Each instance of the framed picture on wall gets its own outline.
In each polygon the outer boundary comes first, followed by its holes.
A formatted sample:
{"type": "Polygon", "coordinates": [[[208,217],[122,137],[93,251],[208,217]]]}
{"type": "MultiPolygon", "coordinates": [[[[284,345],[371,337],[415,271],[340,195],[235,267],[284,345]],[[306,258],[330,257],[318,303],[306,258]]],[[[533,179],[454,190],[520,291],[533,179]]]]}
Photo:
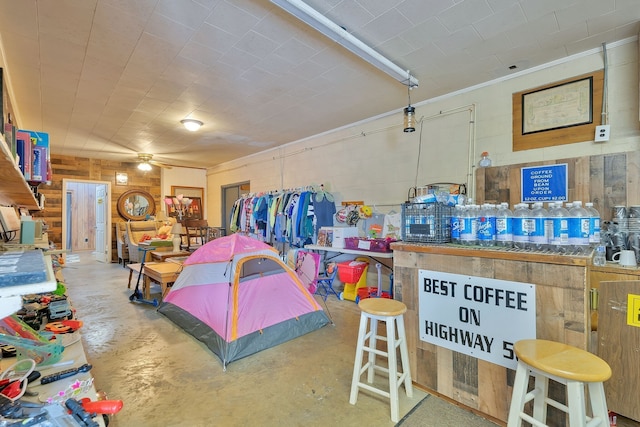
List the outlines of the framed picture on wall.
{"type": "MultiPolygon", "coordinates": [[[[185,197],[192,199],[194,199],[194,203],[198,203],[197,210],[199,217],[193,217],[193,219],[203,219],[202,202],[204,199],[204,188],[200,187],[176,186],[171,186],[171,197],[175,197],[181,194],[185,197]]],[[[168,211],[167,215],[171,216],[168,211]]],[[[187,214],[187,218],[190,218],[187,214]]]]}
{"type": "Polygon", "coordinates": [[[169,217],[175,217],[181,219],[203,219],[202,210],[202,198],[198,197],[185,196],[182,192],[178,194],[183,194],[184,198],[187,198],[191,200],[191,204],[185,208],[180,206],[176,206],[175,203],[171,203],[167,204],[166,200],[173,200],[176,196],[164,196],[165,204],[167,210],[166,215],[169,217]],[[177,212],[179,207],[183,212],[177,212]]]}
{"type": "Polygon", "coordinates": [[[548,84],[543,86],[512,94],[512,137],[513,151],[519,151],[589,141],[593,141],[597,124],[594,118],[595,112],[600,111],[602,107],[604,80],[604,74],[603,69],[592,73],[548,84]]]}
{"type": "Polygon", "coordinates": [[[201,187],[193,187],[175,186],[171,186],[171,195],[174,197],[180,194],[189,198],[198,197],[201,201],[204,197],[204,189],[201,187]]]}
{"type": "Polygon", "coordinates": [[[200,197],[189,197],[193,201],[188,208],[186,214],[186,219],[202,219],[202,202],[200,197]]]}
{"type": "Polygon", "coordinates": [[[116,172],[116,185],[127,185],[128,183],[128,174],[123,172],[116,172]]]}

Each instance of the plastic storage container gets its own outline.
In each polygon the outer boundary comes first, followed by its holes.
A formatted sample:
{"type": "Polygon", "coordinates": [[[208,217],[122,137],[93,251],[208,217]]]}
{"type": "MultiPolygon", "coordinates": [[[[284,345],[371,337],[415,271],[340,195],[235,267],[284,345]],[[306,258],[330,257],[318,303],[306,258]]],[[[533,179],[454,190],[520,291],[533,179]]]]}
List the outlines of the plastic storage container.
{"type": "Polygon", "coordinates": [[[368,264],[362,261],[345,261],[337,264],[338,268],[338,278],[344,283],[355,283],[359,281],[361,276],[368,264]]]}
{"type": "Polygon", "coordinates": [[[402,207],[402,217],[403,231],[402,240],[410,242],[437,243],[446,243],[451,242],[451,216],[453,211],[453,207],[440,203],[405,203],[402,207]]]}

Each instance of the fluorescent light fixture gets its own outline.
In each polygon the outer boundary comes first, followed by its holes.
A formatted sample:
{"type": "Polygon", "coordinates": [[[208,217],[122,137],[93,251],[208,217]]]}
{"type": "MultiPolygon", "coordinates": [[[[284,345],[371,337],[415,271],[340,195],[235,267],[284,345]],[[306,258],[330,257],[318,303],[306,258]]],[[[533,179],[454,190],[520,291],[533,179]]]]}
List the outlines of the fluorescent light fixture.
{"type": "Polygon", "coordinates": [[[343,28],[300,0],[271,0],[271,2],[299,19],[376,67],[400,82],[410,87],[418,86],[418,80],[410,75],[407,79],[407,71],[403,69],[348,32],[343,28]]]}
{"type": "Polygon", "coordinates": [[[194,132],[198,130],[204,124],[201,121],[193,119],[182,119],[181,122],[187,130],[194,132]]]}

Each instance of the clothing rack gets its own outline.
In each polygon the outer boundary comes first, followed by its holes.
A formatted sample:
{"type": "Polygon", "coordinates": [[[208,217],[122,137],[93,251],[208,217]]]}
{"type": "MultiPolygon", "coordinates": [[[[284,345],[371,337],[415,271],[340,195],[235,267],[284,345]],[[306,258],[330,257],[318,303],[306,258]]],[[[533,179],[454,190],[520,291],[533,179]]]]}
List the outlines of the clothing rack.
{"type": "Polygon", "coordinates": [[[333,195],[324,191],[324,184],[314,184],[291,188],[243,194],[235,203],[231,211],[230,224],[230,232],[247,232],[266,242],[286,242],[293,246],[302,246],[315,238],[315,230],[317,226],[332,225],[335,212],[335,205],[333,195]]]}
{"type": "MultiPolygon", "coordinates": [[[[276,189],[264,191],[247,193],[241,194],[239,198],[259,197],[265,195],[275,195],[287,192],[297,193],[307,191],[317,192],[318,186],[317,184],[311,184],[311,185],[295,187],[290,188],[276,189]]],[[[324,192],[324,184],[319,184],[319,187],[322,192],[324,192]]]]}

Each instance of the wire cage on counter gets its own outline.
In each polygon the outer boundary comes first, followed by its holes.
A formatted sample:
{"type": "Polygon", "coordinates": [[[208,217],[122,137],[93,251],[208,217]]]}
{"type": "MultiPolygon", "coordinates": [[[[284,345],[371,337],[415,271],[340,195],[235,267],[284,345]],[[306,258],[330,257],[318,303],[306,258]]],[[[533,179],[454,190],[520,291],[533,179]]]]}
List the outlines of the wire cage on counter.
{"type": "Polygon", "coordinates": [[[402,205],[402,240],[409,242],[434,243],[446,243],[451,242],[451,218],[454,207],[441,203],[406,203],[402,205]]]}

